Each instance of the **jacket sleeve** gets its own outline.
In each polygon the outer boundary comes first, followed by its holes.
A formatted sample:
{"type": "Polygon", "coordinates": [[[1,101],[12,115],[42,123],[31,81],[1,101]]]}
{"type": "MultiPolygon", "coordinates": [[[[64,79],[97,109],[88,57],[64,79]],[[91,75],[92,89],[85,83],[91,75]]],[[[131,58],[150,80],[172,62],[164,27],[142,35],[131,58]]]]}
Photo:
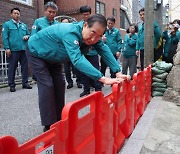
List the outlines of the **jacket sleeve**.
{"type": "Polygon", "coordinates": [[[136,44],[137,40],[137,36],[136,35],[130,38],[128,38],[127,43],[130,45],[128,46],[134,47],[136,44]]]}
{"type": "Polygon", "coordinates": [[[139,45],[139,41],[137,36],[136,47],[136,51],[140,49],[139,45]]]}
{"type": "Polygon", "coordinates": [[[72,34],[66,34],[63,38],[62,40],[68,55],[70,59],[70,60],[75,67],[77,69],[83,73],[84,74],[95,80],[98,80],[103,76],[99,70],[92,66],[92,65],[85,57],[81,52],[79,44],[79,40],[76,35],[72,34]]]}
{"type": "Polygon", "coordinates": [[[122,40],[121,35],[118,29],[117,31],[117,35],[118,49],[119,53],[120,52],[122,48],[122,40]]]}
{"type": "Polygon", "coordinates": [[[9,28],[7,24],[5,22],[2,26],[2,42],[5,50],[8,49],[10,49],[9,40],[8,36],[9,36],[8,32],[9,34],[9,28]]]}
{"type": "Polygon", "coordinates": [[[161,36],[161,31],[157,23],[155,21],[154,24],[154,37],[156,38],[157,42],[158,42],[161,36]]]}
{"type": "Polygon", "coordinates": [[[120,67],[118,63],[114,57],[111,51],[107,45],[103,43],[103,41],[101,40],[97,42],[94,46],[95,48],[98,53],[102,58],[107,65],[108,66],[110,67],[113,72],[118,72],[122,71],[120,69],[120,67]]]}
{"type": "Polygon", "coordinates": [[[178,44],[179,40],[178,36],[175,34],[173,35],[171,35],[171,40],[172,44],[175,44],[173,45],[178,44]]]}
{"type": "Polygon", "coordinates": [[[162,34],[162,38],[166,40],[168,39],[168,31],[166,29],[162,34]]]}
{"type": "Polygon", "coordinates": [[[32,27],[31,36],[36,33],[38,32],[38,20],[35,20],[32,27]]]}

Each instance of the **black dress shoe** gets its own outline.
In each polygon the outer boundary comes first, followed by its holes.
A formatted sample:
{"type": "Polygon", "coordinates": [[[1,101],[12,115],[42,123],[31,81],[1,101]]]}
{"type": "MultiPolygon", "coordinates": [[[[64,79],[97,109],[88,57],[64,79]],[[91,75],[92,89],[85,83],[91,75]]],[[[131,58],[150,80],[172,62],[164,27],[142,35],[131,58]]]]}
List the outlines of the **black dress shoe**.
{"type": "Polygon", "coordinates": [[[82,85],[79,83],[77,83],[77,87],[80,88],[82,88],[82,85]]]}
{"type": "Polygon", "coordinates": [[[16,91],[15,87],[10,87],[10,92],[15,92],[16,91]]]}
{"type": "Polygon", "coordinates": [[[69,89],[73,87],[73,84],[71,82],[69,85],[68,83],[67,89],[69,89]]]}
{"type": "Polygon", "coordinates": [[[44,126],[43,131],[44,132],[48,131],[50,129],[50,125],[46,125],[48,126],[44,126]]]}
{"type": "Polygon", "coordinates": [[[32,89],[32,87],[27,83],[23,85],[22,88],[25,89],[32,89]]]}
{"type": "Polygon", "coordinates": [[[86,95],[90,94],[90,91],[83,91],[80,95],[80,97],[82,97],[86,95]]]}

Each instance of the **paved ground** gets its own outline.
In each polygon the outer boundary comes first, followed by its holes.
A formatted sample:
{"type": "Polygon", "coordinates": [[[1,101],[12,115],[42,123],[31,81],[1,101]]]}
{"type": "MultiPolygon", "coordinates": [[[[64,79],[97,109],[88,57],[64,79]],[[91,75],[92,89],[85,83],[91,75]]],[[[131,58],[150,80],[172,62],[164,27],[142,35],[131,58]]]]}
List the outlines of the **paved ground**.
{"type": "MultiPolygon", "coordinates": [[[[40,119],[38,103],[37,86],[37,84],[33,85],[33,89],[22,89],[21,85],[16,86],[16,92],[13,93],[9,92],[9,88],[0,88],[0,137],[5,135],[9,135],[13,136],[18,140],[19,144],[25,143],[27,141],[35,137],[43,132],[42,129],[44,128],[41,126],[40,119]]],[[[74,87],[70,89],[66,90],[66,103],[74,101],[80,99],[79,95],[82,91],[82,89],[78,89],[76,85],[74,83],[74,87]]],[[[107,86],[103,87],[103,93],[106,95],[110,93],[111,92],[111,88],[110,86],[107,86]]]]}
{"type": "MultiPolygon", "coordinates": [[[[143,115],[140,119],[133,133],[130,137],[126,142],[122,149],[119,153],[122,154],[180,154],[180,108],[174,104],[170,102],[163,101],[160,97],[156,97],[151,100],[146,109],[143,115]]],[[[38,106],[37,86],[33,84],[33,90],[26,89],[22,89],[18,84],[16,93],[10,93],[8,88],[0,89],[0,136],[9,135],[14,136],[18,140],[19,144],[21,144],[38,135],[42,133],[42,127],[40,123],[39,111],[38,106]]],[[[75,84],[72,89],[66,91],[66,102],[70,102],[79,99],[79,95],[82,89],[78,89],[75,84]]],[[[106,85],[103,89],[103,93],[106,95],[111,91],[111,87],[106,85]]]]}

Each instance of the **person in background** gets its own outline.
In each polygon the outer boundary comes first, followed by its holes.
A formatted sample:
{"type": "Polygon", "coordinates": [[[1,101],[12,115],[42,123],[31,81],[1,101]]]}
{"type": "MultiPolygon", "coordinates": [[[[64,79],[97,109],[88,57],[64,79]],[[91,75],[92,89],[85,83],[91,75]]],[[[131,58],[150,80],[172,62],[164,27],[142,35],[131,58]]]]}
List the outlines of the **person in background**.
{"type": "MultiPolygon", "coordinates": [[[[84,74],[82,74],[83,91],[84,92],[80,93],[80,97],[82,97],[86,95],[90,94],[90,87],[94,87],[95,89],[95,91],[101,91],[102,87],[101,89],[101,83],[99,81],[95,80],[93,80],[84,74]]],[[[97,69],[99,70],[99,59],[97,51],[92,47],[94,46],[89,46],[89,48],[87,48],[87,54],[85,56],[86,58],[92,65],[93,66],[97,69]]],[[[90,7],[86,5],[85,6],[81,6],[80,8],[80,12],[82,16],[82,20],[85,21],[90,17],[91,13],[91,7],[90,7]]]]}
{"type": "MultiPolygon", "coordinates": [[[[116,60],[117,60],[120,55],[121,50],[122,46],[122,41],[120,33],[118,29],[114,27],[115,23],[115,19],[114,17],[111,17],[107,18],[107,28],[104,35],[103,35],[102,39],[104,42],[110,49],[116,60]]],[[[106,70],[107,66],[103,59],[102,58],[100,59],[101,65],[101,72],[105,75],[106,70]]],[[[115,74],[111,71],[113,70],[110,70],[111,78],[114,78],[115,76],[115,74]]]]}
{"type": "MultiPolygon", "coordinates": [[[[64,93],[65,91],[65,81],[64,76],[62,72],[62,63],[60,62],[50,62],[40,61],[42,62],[36,61],[38,62],[33,64],[38,66],[40,72],[35,72],[33,68],[33,73],[36,78],[37,82],[39,98],[39,108],[40,112],[41,122],[44,127],[43,131],[45,132],[46,131],[50,129],[50,125],[60,120],[61,118],[61,112],[64,106],[64,102],[65,100],[64,95],[59,95],[60,92],[64,93]]],[[[45,16],[40,18],[36,19],[32,27],[31,37],[36,36],[38,36],[37,33],[48,27],[50,27],[59,23],[58,21],[54,19],[58,10],[57,6],[54,2],[50,1],[45,4],[44,8],[45,12],[45,16]]],[[[55,49],[52,49],[52,53],[53,51],[55,49]]]]}
{"type": "Polygon", "coordinates": [[[177,29],[176,33],[178,37],[179,40],[180,38],[180,29],[179,31],[180,27],[180,20],[179,19],[175,19],[173,22],[173,25],[174,23],[175,27],[178,27],[178,31],[177,29]]]}
{"type": "MultiPolygon", "coordinates": [[[[142,24],[139,28],[138,31],[138,39],[136,45],[136,52],[137,56],[140,56],[140,60],[141,70],[144,70],[144,31],[145,15],[145,9],[143,8],[139,10],[140,19],[141,19],[143,23],[142,24]]],[[[162,55],[162,53],[157,51],[156,50],[158,46],[158,43],[161,37],[161,32],[159,27],[157,23],[157,22],[154,21],[154,62],[158,60],[162,55]]]]}
{"type": "Polygon", "coordinates": [[[46,127],[51,125],[59,120],[61,114],[60,110],[64,105],[64,97],[65,93],[64,89],[65,85],[64,82],[64,78],[62,78],[62,67],[60,67],[59,63],[63,63],[70,59],[75,68],[95,80],[111,85],[111,84],[123,82],[124,78],[129,78],[129,76],[121,74],[121,70],[114,57],[107,46],[102,42],[101,38],[105,30],[107,25],[105,17],[99,14],[97,14],[88,18],[87,22],[79,22],[58,24],[47,27],[30,37],[28,44],[29,50],[27,50],[27,55],[28,59],[32,66],[33,71],[37,79],[38,91],[39,97],[42,103],[39,103],[41,111],[41,115],[44,115],[42,119],[42,125],[46,127]],[[98,69],[94,68],[88,60],[87,60],[82,52],[83,51],[82,46],[86,48],[86,45],[93,45],[98,52],[104,59],[108,66],[110,66],[112,70],[116,75],[117,78],[110,78],[104,77],[98,69]],[[56,101],[55,96],[59,97],[60,101],[56,101]],[[55,63],[59,65],[59,67],[54,67],[55,63]],[[53,70],[48,69],[53,65],[53,70]],[[57,109],[57,106],[62,107],[57,109]]]}
{"type": "MultiPolygon", "coordinates": [[[[78,78],[80,78],[80,72],[74,68],[73,67],[72,63],[70,62],[72,61],[68,61],[64,62],[64,67],[66,80],[68,84],[67,87],[67,89],[69,89],[73,87],[73,81],[71,75],[71,70],[73,74],[73,77],[75,74],[77,86],[78,88],[82,88],[81,82],[79,81],[82,81],[78,78]]],[[[61,22],[64,23],[68,23],[70,22],[68,18],[62,18],[61,22]]]]}
{"type": "Polygon", "coordinates": [[[124,38],[123,51],[123,57],[122,72],[123,74],[127,74],[128,69],[129,67],[129,72],[132,80],[133,74],[137,72],[136,63],[137,65],[136,45],[137,39],[137,34],[136,34],[138,30],[138,28],[135,24],[131,24],[128,30],[127,29],[127,33],[124,38]]]}
{"type": "Polygon", "coordinates": [[[45,28],[55,24],[59,23],[58,21],[54,19],[58,10],[58,8],[56,4],[54,2],[50,1],[51,2],[47,2],[44,6],[44,13],[46,15],[42,17],[35,20],[32,27],[31,35],[32,35],[45,28]]]}
{"type": "Polygon", "coordinates": [[[11,10],[11,15],[12,19],[4,23],[2,27],[2,40],[3,44],[9,64],[8,67],[8,84],[10,88],[10,92],[15,92],[16,90],[15,85],[16,87],[15,80],[15,74],[18,64],[19,61],[21,66],[22,82],[22,88],[27,89],[32,89],[32,88],[28,83],[28,63],[25,52],[26,48],[27,41],[29,37],[29,33],[27,25],[20,21],[20,9],[18,8],[14,8],[12,9],[11,10]]]}
{"type": "Polygon", "coordinates": [[[163,60],[167,62],[168,63],[173,63],[173,58],[176,53],[177,46],[179,41],[178,33],[177,33],[179,26],[178,24],[173,24],[173,23],[171,24],[167,24],[167,25],[164,32],[162,33],[162,37],[165,41],[164,47],[163,60]]]}

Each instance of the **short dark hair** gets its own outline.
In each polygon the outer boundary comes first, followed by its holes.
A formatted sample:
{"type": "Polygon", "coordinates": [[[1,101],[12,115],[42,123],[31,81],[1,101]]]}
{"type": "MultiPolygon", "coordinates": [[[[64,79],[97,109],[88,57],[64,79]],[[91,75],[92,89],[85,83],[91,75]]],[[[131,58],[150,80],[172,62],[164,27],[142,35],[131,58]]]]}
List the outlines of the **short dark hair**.
{"type": "Polygon", "coordinates": [[[142,7],[139,11],[139,15],[140,13],[141,12],[145,12],[145,9],[143,8],[142,7]]]}
{"type": "MultiPolygon", "coordinates": [[[[130,24],[130,26],[134,26],[135,30],[135,33],[139,32],[138,31],[138,27],[135,23],[131,23],[133,24],[130,24]]],[[[127,33],[131,33],[129,31],[129,27],[126,31],[127,33]]]]}
{"type": "Polygon", "coordinates": [[[57,11],[58,11],[58,7],[57,6],[53,1],[51,1],[47,2],[44,6],[44,9],[47,10],[47,8],[51,7],[52,8],[57,11]]]}
{"type": "Polygon", "coordinates": [[[87,19],[88,26],[91,27],[93,26],[95,22],[97,22],[101,24],[102,26],[106,28],[107,27],[107,23],[106,19],[103,15],[99,14],[94,14],[96,15],[93,15],[87,19]]]}
{"type": "Polygon", "coordinates": [[[108,17],[107,20],[108,21],[109,20],[115,23],[116,19],[115,21],[115,17],[111,16],[112,17],[108,17]]]}
{"type": "Polygon", "coordinates": [[[14,8],[12,9],[11,10],[11,14],[14,10],[18,10],[20,13],[20,9],[18,8],[14,8]]]}
{"type": "Polygon", "coordinates": [[[180,26],[180,20],[178,19],[176,19],[172,22],[173,24],[177,22],[180,26]]]}
{"type": "Polygon", "coordinates": [[[80,7],[80,12],[81,14],[87,12],[89,12],[91,15],[91,7],[90,7],[86,5],[80,7]]]}

